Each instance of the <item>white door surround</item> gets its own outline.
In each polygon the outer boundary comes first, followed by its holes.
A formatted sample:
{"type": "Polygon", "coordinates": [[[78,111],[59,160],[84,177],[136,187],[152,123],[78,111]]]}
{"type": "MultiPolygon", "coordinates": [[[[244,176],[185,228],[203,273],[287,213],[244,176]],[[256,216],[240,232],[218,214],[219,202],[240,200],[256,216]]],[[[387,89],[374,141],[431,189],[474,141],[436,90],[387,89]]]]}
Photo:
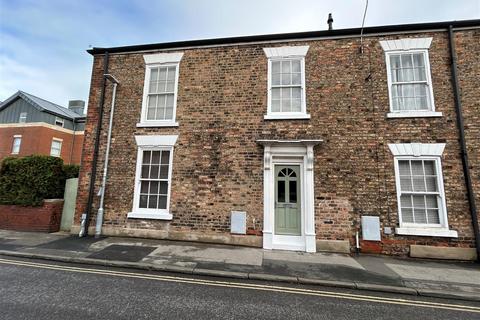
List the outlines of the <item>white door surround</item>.
{"type": "Polygon", "coordinates": [[[264,204],[263,237],[263,248],[312,252],[316,252],[316,243],[314,205],[314,146],[320,143],[323,140],[257,140],[258,143],[264,146],[264,204]],[[300,165],[301,183],[300,189],[301,197],[301,236],[275,235],[275,208],[274,165],[300,165]]]}

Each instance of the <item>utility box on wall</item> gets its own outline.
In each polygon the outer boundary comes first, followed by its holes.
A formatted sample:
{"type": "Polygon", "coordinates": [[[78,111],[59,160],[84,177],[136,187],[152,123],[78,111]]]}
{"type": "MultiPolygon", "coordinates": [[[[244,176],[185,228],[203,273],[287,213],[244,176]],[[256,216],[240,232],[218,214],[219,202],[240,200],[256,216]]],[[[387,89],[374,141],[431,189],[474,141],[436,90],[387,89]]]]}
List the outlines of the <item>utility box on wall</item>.
{"type": "Polygon", "coordinates": [[[361,218],[362,232],[362,238],[363,240],[374,241],[381,241],[380,228],[380,224],[379,217],[377,216],[362,216],[361,218]]]}
{"type": "Polygon", "coordinates": [[[246,212],[236,211],[231,211],[231,233],[236,234],[246,234],[246,212]]]}

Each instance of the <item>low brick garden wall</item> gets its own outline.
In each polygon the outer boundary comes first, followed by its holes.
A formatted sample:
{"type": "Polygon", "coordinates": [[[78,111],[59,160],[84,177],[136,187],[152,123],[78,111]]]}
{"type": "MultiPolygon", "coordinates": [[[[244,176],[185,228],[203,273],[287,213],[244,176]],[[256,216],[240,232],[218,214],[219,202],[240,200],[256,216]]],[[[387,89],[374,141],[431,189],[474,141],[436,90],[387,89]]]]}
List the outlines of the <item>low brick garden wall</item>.
{"type": "Polygon", "coordinates": [[[64,201],[63,199],[46,199],[41,206],[32,207],[34,206],[6,205],[0,205],[0,229],[5,229],[21,231],[53,232],[59,231],[64,201]]]}

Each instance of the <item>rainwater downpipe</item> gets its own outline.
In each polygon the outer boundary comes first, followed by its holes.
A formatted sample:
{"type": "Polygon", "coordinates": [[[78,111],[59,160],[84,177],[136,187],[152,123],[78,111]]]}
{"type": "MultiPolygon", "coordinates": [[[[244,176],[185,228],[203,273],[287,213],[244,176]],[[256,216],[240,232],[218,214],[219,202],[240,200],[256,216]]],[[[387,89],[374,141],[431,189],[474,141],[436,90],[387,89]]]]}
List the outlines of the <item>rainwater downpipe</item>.
{"type": "Polygon", "coordinates": [[[104,57],[104,68],[102,76],[102,87],[98,109],[98,114],[97,129],[95,135],[95,141],[93,153],[92,165],[88,198],[87,203],[86,212],[82,214],[80,231],[79,233],[79,237],[84,237],[88,235],[88,230],[90,222],[90,217],[92,209],[96,177],[97,161],[98,157],[100,134],[101,130],[101,126],[103,118],[103,108],[104,104],[105,96],[106,79],[104,75],[108,73],[109,52],[105,52],[104,57]]]}
{"type": "Polygon", "coordinates": [[[117,86],[119,83],[113,76],[109,74],[105,74],[104,77],[112,82],[113,82],[112,102],[111,106],[109,124],[107,138],[107,142],[105,154],[104,167],[101,187],[100,192],[100,200],[99,207],[96,219],[96,223],[95,236],[97,238],[101,235],[101,231],[103,222],[104,210],[104,201],[106,184],[107,178],[109,157],[113,119],[115,107],[115,103],[117,86]]]}
{"type": "Polygon", "coordinates": [[[479,225],[475,200],[471,179],[469,167],[468,156],[465,137],[463,117],[457,71],[457,60],[454,40],[453,27],[451,24],[449,27],[449,43],[451,63],[452,78],[452,82],[454,94],[455,106],[457,117],[457,124],[459,131],[459,138],[461,146],[461,150],[462,162],[468,199],[471,215],[476,247],[477,258],[480,262],[480,238],[479,225]]]}

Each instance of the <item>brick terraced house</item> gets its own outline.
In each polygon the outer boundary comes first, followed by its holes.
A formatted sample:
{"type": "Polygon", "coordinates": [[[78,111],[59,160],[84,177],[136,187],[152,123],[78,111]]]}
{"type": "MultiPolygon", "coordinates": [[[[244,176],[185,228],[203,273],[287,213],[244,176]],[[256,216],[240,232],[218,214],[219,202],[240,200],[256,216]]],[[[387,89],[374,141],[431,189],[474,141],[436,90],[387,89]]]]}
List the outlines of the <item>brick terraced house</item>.
{"type": "Polygon", "coordinates": [[[19,91],[0,104],[0,159],[9,156],[26,156],[34,154],[49,155],[63,158],[64,164],[80,164],[84,134],[85,116],[83,112],[85,102],[80,100],[70,100],[68,109],[23,91],[19,91]]]}
{"type": "Polygon", "coordinates": [[[480,20],[374,27],[359,29],[350,29],[163,43],[87,50],[94,58],[74,232],[78,233],[83,223],[87,232],[93,233],[100,201],[111,109],[114,105],[103,220],[97,220],[97,233],[112,235],[209,242],[311,252],[319,251],[354,252],[358,244],[361,252],[440,258],[475,259],[478,240],[478,219],[475,204],[480,202],[480,61],[480,20]],[[118,86],[107,79],[118,81],[118,86]]]}

